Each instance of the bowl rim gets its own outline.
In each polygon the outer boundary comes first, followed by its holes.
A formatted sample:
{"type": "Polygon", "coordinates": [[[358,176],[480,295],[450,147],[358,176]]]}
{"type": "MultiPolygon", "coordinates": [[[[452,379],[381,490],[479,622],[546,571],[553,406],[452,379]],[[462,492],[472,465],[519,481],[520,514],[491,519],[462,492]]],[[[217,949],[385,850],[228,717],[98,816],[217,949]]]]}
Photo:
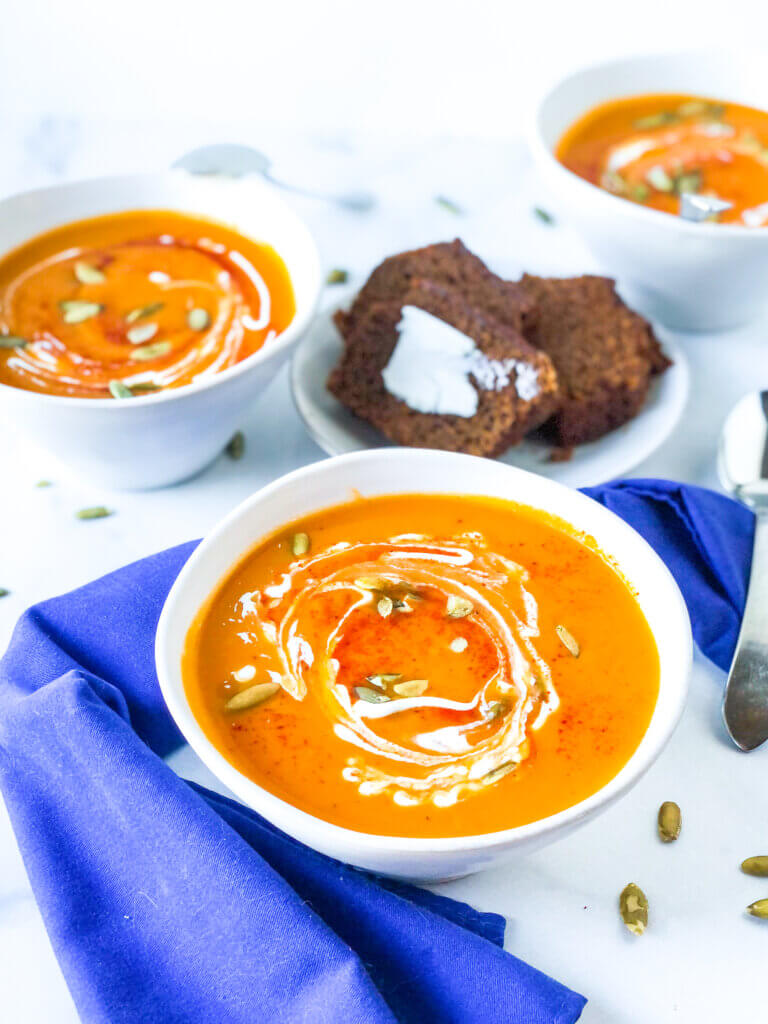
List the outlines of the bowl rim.
{"type": "MultiPolygon", "coordinates": [[[[354,858],[356,854],[446,854],[467,851],[491,851],[558,833],[609,806],[632,787],[656,760],[673,733],[685,705],[692,662],[692,634],[685,602],[669,569],[644,538],[621,518],[583,493],[522,469],[468,455],[425,449],[385,448],[339,455],[294,470],[265,485],[227,514],[194,550],[169,591],[158,622],[155,645],[155,664],[161,692],[171,717],[189,745],[215,777],[248,806],[275,825],[308,845],[325,839],[354,858]],[[600,522],[612,521],[619,534],[646,549],[644,553],[670,598],[671,610],[677,621],[669,635],[678,634],[676,655],[683,667],[665,719],[659,722],[653,742],[647,742],[659,709],[661,690],[647,728],[636,749],[616,775],[582,801],[546,817],[507,829],[463,836],[427,838],[366,833],[329,822],[278,797],[239,771],[208,738],[188,704],[179,665],[174,670],[170,650],[170,626],[177,605],[196,573],[198,563],[211,548],[215,548],[235,524],[280,490],[301,487],[308,478],[335,472],[336,467],[363,462],[396,463],[402,459],[443,461],[446,466],[446,490],[432,493],[460,494],[451,488],[450,470],[458,461],[487,462],[519,484],[530,478],[545,490],[565,492],[597,520],[595,535],[599,545],[600,522]]],[[[219,580],[259,541],[257,537],[246,547],[219,580]]],[[[396,486],[378,493],[407,493],[396,486]]],[[[524,492],[519,503],[527,504],[524,492]]]]}
{"type": "MultiPolygon", "coordinates": [[[[624,57],[613,58],[579,66],[550,81],[538,93],[529,111],[526,133],[529,145],[535,157],[544,164],[566,184],[577,191],[586,201],[599,195],[601,199],[595,200],[609,203],[607,210],[658,226],[663,230],[673,230],[695,237],[752,240],[755,245],[768,239],[768,224],[764,230],[740,224],[691,221],[675,215],[643,206],[617,196],[577,175],[560,162],[543,136],[541,122],[542,111],[556,92],[592,74],[611,72],[620,80],[623,71],[630,65],[639,65],[660,59],[695,58],[704,61],[713,54],[730,54],[733,61],[737,60],[736,53],[729,48],[690,47],[692,48],[649,51],[624,57]]],[[[616,99],[636,95],[618,88],[615,95],[616,99]]],[[[737,59],[742,60],[750,52],[749,47],[737,59]]]]}
{"type": "MultiPolygon", "coordinates": [[[[293,345],[312,322],[317,310],[322,290],[321,260],[317,244],[306,222],[271,187],[254,175],[239,177],[197,175],[176,167],[160,171],[78,178],[12,194],[0,199],[0,216],[7,205],[18,201],[31,200],[40,195],[64,191],[82,186],[118,185],[156,180],[193,180],[197,182],[215,181],[240,187],[251,188],[265,196],[280,212],[281,217],[292,223],[304,237],[309,256],[308,269],[312,279],[312,296],[303,312],[297,312],[291,322],[272,340],[244,359],[201,380],[151,393],[136,395],[130,402],[118,401],[111,397],[90,397],[59,395],[22,388],[0,382],[0,398],[10,392],[16,401],[42,401],[48,406],[62,405],[69,409],[84,408],[123,410],[157,405],[207,391],[224,382],[235,378],[293,345]]],[[[234,225],[229,225],[251,241],[271,245],[268,240],[255,237],[234,225]]],[[[191,215],[221,223],[217,218],[194,210],[184,210],[191,215]]],[[[151,208],[144,205],[138,205],[126,211],[110,209],[101,215],[109,216],[110,212],[127,212],[151,208]]],[[[63,220],[61,226],[88,218],[63,220]]],[[[2,250],[0,259],[13,250],[2,250]]],[[[20,246],[37,236],[31,234],[20,246]]],[[[43,234],[59,225],[38,233],[43,234]]]]}

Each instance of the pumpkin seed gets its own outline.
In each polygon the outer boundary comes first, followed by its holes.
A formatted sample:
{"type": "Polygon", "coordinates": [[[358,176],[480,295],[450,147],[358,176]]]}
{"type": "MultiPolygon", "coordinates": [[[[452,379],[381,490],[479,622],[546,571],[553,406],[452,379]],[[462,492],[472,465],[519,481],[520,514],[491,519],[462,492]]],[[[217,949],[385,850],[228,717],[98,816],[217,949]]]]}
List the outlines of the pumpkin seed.
{"type": "Polygon", "coordinates": [[[428,689],[428,680],[424,679],[414,679],[398,683],[393,686],[394,692],[403,697],[419,697],[428,689]]]}
{"type": "Polygon", "coordinates": [[[493,783],[512,771],[515,766],[516,762],[512,761],[507,761],[489,772],[482,778],[485,783],[493,783]]]}
{"type": "Polygon", "coordinates": [[[244,683],[252,681],[256,675],[256,670],[255,666],[249,664],[234,672],[233,673],[233,678],[240,683],[244,683]]]}
{"type": "Polygon", "coordinates": [[[452,651],[456,653],[462,653],[468,646],[468,641],[463,637],[458,637],[451,641],[449,646],[452,651]]]}
{"type": "Polygon", "coordinates": [[[9,595],[10,594],[10,590],[4,587],[0,587],[0,598],[2,598],[9,595]]]}
{"type": "Polygon", "coordinates": [[[131,385],[131,389],[134,395],[142,393],[149,393],[161,390],[160,385],[150,382],[138,382],[131,385]]]}
{"type": "Polygon", "coordinates": [[[209,313],[203,308],[194,308],[187,313],[186,319],[187,325],[190,329],[197,331],[205,330],[210,324],[211,320],[209,313]]]}
{"type": "Polygon", "coordinates": [[[445,196],[439,195],[435,197],[435,202],[445,211],[455,215],[460,215],[464,212],[462,207],[453,200],[445,196]]]}
{"type": "Polygon", "coordinates": [[[26,339],[15,335],[5,334],[0,336],[0,349],[24,348],[28,343],[26,339]]]}
{"type": "Polygon", "coordinates": [[[126,334],[128,341],[132,344],[137,345],[141,345],[148,341],[155,336],[158,330],[158,325],[154,323],[149,323],[138,325],[129,329],[126,334]]]}
{"type": "Polygon", "coordinates": [[[747,913],[758,918],[764,919],[768,918],[768,898],[764,898],[751,903],[746,909],[747,913]]]}
{"type": "Polygon", "coordinates": [[[627,928],[635,935],[642,935],[648,925],[648,900],[642,890],[634,883],[629,883],[623,889],[619,898],[619,909],[622,920],[627,928]]]}
{"type": "Polygon", "coordinates": [[[81,509],[76,512],[76,518],[83,520],[89,520],[107,517],[113,514],[112,510],[110,510],[103,506],[95,506],[81,509]]]}
{"type": "Polygon", "coordinates": [[[126,323],[133,323],[148,316],[153,315],[165,307],[163,302],[154,302],[146,305],[132,309],[125,317],[126,323]]]}
{"type": "Polygon", "coordinates": [[[624,195],[627,191],[627,183],[625,178],[617,172],[607,172],[602,175],[600,183],[603,188],[617,195],[624,195]]]}
{"type": "Polygon", "coordinates": [[[679,120],[679,115],[676,111],[664,110],[635,120],[633,124],[634,128],[641,131],[649,130],[669,124],[674,123],[679,120]]]}
{"type": "Polygon", "coordinates": [[[679,115],[682,117],[690,117],[697,116],[707,111],[707,106],[706,102],[693,100],[684,103],[678,106],[677,110],[679,115]]]}
{"type": "Polygon", "coordinates": [[[67,300],[59,303],[59,307],[62,311],[64,322],[70,324],[75,324],[83,322],[100,314],[104,307],[98,303],[79,300],[67,300]]]}
{"type": "Polygon", "coordinates": [[[239,460],[243,455],[245,451],[245,437],[242,431],[237,431],[232,437],[226,446],[225,450],[227,455],[234,460],[239,460]]]}
{"type": "Polygon", "coordinates": [[[366,677],[367,681],[371,683],[374,686],[382,688],[386,685],[402,679],[402,673],[381,673],[379,674],[373,674],[366,677]]]}
{"type": "Polygon", "coordinates": [[[348,282],[349,274],[347,270],[336,268],[338,269],[332,269],[327,275],[326,280],[326,284],[331,285],[342,284],[348,282]]]}
{"type": "Polygon", "coordinates": [[[82,284],[86,285],[103,283],[106,279],[105,274],[98,268],[84,261],[76,261],[74,268],[74,273],[77,280],[82,284]]]}
{"type": "Polygon", "coordinates": [[[661,840],[666,843],[672,842],[677,840],[680,834],[681,828],[681,813],[680,808],[675,802],[667,801],[660,806],[658,814],[658,832],[661,840]]]}
{"type": "Polygon", "coordinates": [[[46,488],[52,486],[52,482],[46,479],[42,479],[37,481],[35,485],[38,488],[46,488]]]}
{"type": "Polygon", "coordinates": [[[546,210],[540,207],[536,206],[532,209],[536,217],[545,224],[549,225],[553,225],[555,221],[554,217],[546,210]]]}
{"type": "Polygon", "coordinates": [[[672,192],[674,188],[674,181],[661,165],[654,165],[646,174],[646,180],[655,190],[663,192],[672,192]]]}
{"type": "Polygon", "coordinates": [[[355,686],[354,691],[358,698],[366,702],[376,704],[390,701],[391,699],[387,694],[377,691],[369,687],[363,686],[355,686]]]}
{"type": "Polygon", "coordinates": [[[393,602],[388,596],[382,596],[377,603],[377,610],[379,615],[384,618],[388,617],[392,613],[394,606],[393,602]]]}
{"type": "Polygon", "coordinates": [[[115,399],[125,399],[134,397],[131,389],[120,380],[111,380],[109,383],[109,391],[115,399]]]}
{"type": "Polygon", "coordinates": [[[473,612],[474,608],[472,602],[465,598],[455,595],[450,595],[447,600],[446,612],[449,617],[454,618],[462,618],[467,616],[473,612]]]}
{"type": "Polygon", "coordinates": [[[744,860],[741,865],[741,870],[746,874],[759,877],[768,877],[768,856],[762,855],[750,857],[744,860]]]}
{"type": "Polygon", "coordinates": [[[676,177],[674,183],[674,192],[679,195],[683,193],[698,193],[702,184],[702,176],[700,172],[696,171],[681,174],[676,177]]]}
{"type": "Polygon", "coordinates": [[[257,684],[233,696],[225,705],[226,710],[231,711],[245,710],[259,705],[276,694],[281,687],[278,682],[267,682],[257,684]]]}
{"type": "Polygon", "coordinates": [[[132,354],[132,358],[136,360],[145,361],[160,357],[168,353],[171,349],[171,345],[170,341],[162,341],[136,348],[132,354]]]}
{"type": "Polygon", "coordinates": [[[576,658],[578,658],[580,654],[580,648],[578,643],[569,631],[563,625],[557,625],[555,628],[558,636],[560,640],[570,653],[576,658]]]}
{"type": "Polygon", "coordinates": [[[291,545],[293,555],[299,557],[304,555],[310,550],[310,539],[307,533],[300,532],[293,535],[291,545]]]}
{"type": "Polygon", "coordinates": [[[354,585],[359,588],[364,590],[373,591],[378,590],[385,586],[385,582],[379,578],[375,577],[361,577],[354,580],[354,585]]]}

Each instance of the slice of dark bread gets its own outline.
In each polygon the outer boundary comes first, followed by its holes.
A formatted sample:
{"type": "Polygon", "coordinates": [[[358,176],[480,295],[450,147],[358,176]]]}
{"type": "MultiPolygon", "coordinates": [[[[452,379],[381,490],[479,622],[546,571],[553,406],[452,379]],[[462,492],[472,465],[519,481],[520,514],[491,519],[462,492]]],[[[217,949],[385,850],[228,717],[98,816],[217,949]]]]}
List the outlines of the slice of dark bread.
{"type": "Polygon", "coordinates": [[[536,321],[526,333],[530,342],[550,357],[556,369],[561,391],[561,406],[544,428],[544,433],[564,448],[595,440],[632,419],[639,411],[645,401],[652,378],[670,365],[647,321],[626,306],[617,294],[612,279],[595,276],[568,278],[541,278],[524,274],[520,283],[536,307],[536,321]]]}
{"type": "Polygon", "coordinates": [[[532,325],[535,311],[533,304],[519,284],[505,281],[490,271],[481,260],[467,249],[457,238],[454,242],[436,243],[423,248],[392,255],[376,267],[357,296],[348,312],[339,311],[335,317],[336,325],[346,340],[366,314],[372,303],[389,300],[400,300],[415,279],[428,279],[438,284],[457,288],[467,301],[502,323],[520,331],[532,325]]]}
{"type": "Polygon", "coordinates": [[[519,332],[470,304],[458,290],[429,280],[411,279],[408,288],[400,297],[367,302],[364,310],[356,316],[354,329],[349,333],[340,363],[331,373],[327,388],[353,413],[377,427],[388,439],[402,445],[435,448],[488,456],[500,454],[550,417],[559,402],[556,374],[548,357],[532,348],[519,332]],[[479,352],[479,366],[468,378],[478,395],[477,411],[470,417],[416,411],[387,390],[382,375],[398,340],[398,325],[405,305],[418,307],[472,338],[479,352]],[[522,385],[533,380],[532,390],[522,385]]]}

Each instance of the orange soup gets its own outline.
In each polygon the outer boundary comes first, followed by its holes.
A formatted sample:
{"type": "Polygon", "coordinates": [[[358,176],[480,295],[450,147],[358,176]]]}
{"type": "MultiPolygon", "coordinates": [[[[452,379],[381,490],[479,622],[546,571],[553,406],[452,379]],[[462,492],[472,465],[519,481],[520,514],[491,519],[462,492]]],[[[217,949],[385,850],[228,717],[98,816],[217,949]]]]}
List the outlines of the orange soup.
{"type": "Polygon", "coordinates": [[[624,198],[669,213],[678,213],[681,193],[711,196],[733,203],[731,208],[716,215],[718,221],[756,227],[768,224],[768,112],[741,105],[681,94],[658,94],[624,98],[599,105],[574,123],[559,142],[556,154],[561,163],[586,180],[624,198]]]}
{"type": "Polygon", "coordinates": [[[128,398],[205,378],[250,356],[291,324],[295,309],[291,283],[284,262],[271,247],[248,239],[224,225],[179,212],[142,210],[108,215],[65,225],[35,238],[0,259],[0,383],[57,395],[100,398],[128,398]]]}
{"type": "Polygon", "coordinates": [[[190,705],[209,738],[237,769],[278,797],[329,822],[367,833],[417,837],[459,836],[501,830],[543,818],[583,800],[613,778],[635,751],[650,721],[658,694],[659,661],[654,639],[628,584],[591,541],[543,513],[498,500],[450,496],[401,495],[353,502],[319,512],[265,539],[235,568],[194,621],[186,641],[182,670],[190,705]]]}

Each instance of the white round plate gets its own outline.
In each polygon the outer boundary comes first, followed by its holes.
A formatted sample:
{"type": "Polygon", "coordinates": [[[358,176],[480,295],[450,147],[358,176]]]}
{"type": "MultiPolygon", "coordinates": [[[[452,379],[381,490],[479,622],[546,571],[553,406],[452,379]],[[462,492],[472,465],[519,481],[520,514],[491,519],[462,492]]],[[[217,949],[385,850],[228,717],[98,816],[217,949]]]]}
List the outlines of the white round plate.
{"type": "MultiPolygon", "coordinates": [[[[689,381],[688,366],[684,355],[664,330],[654,325],[654,329],[673,365],[652,384],[646,404],[633,420],[597,441],[576,447],[570,460],[563,462],[548,461],[553,445],[534,439],[526,440],[499,457],[501,461],[575,487],[593,486],[624,474],[645,459],[663,443],[680,419],[687,399],[689,381]]],[[[332,320],[337,305],[320,312],[295,351],[291,368],[291,386],[296,407],[313,439],[330,455],[334,455],[386,446],[390,444],[374,427],[353,415],[326,389],[327,378],[341,356],[342,342],[332,320]]]]}

